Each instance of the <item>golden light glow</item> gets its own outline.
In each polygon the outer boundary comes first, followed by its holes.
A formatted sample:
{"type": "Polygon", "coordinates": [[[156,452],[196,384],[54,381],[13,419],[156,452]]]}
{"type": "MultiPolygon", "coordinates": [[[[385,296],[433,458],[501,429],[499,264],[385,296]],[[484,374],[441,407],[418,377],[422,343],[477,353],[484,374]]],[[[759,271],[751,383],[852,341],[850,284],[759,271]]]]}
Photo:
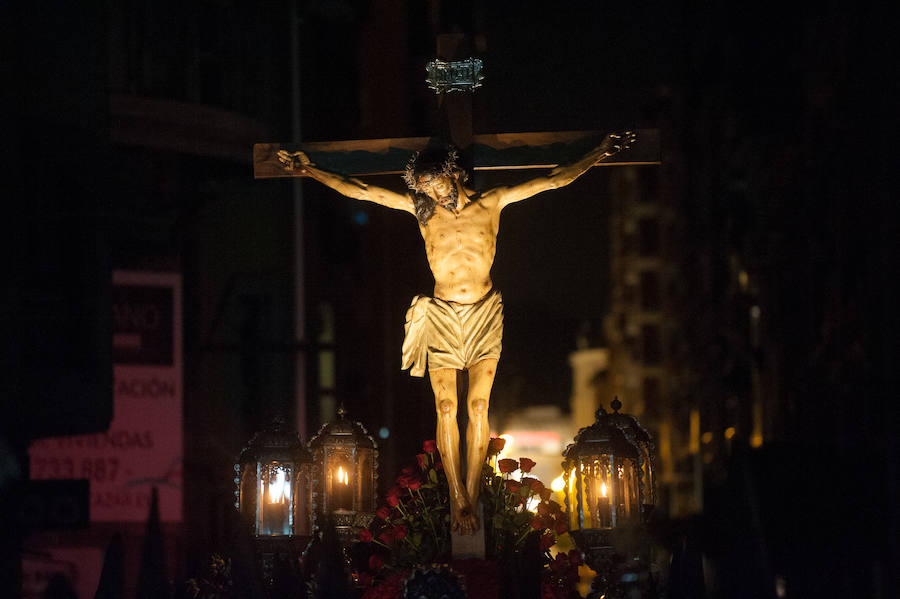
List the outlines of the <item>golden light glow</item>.
{"type": "Polygon", "coordinates": [[[725,429],[724,433],[724,437],[728,440],[732,439],[735,435],[736,431],[735,427],[729,427],[725,429]]]}
{"type": "Polygon", "coordinates": [[[700,415],[698,410],[694,409],[690,413],[689,451],[692,454],[699,453],[700,447],[700,415]]]}
{"type": "Polygon", "coordinates": [[[763,437],[761,433],[754,432],[751,436],[750,443],[752,447],[757,448],[763,445],[763,437]]]}
{"type": "Polygon", "coordinates": [[[604,481],[601,485],[600,489],[600,493],[602,497],[607,497],[608,490],[607,486],[605,482],[604,481]]]}
{"type": "Polygon", "coordinates": [[[285,471],[281,468],[277,468],[275,471],[275,475],[274,480],[270,480],[268,485],[269,503],[284,503],[290,496],[290,485],[286,484],[285,475],[285,471]]]}
{"type": "Polygon", "coordinates": [[[563,475],[562,475],[553,480],[550,486],[552,491],[556,492],[560,492],[564,490],[565,486],[565,481],[563,475]]]}
{"type": "Polygon", "coordinates": [[[339,466],[337,474],[338,483],[339,482],[345,485],[349,485],[349,476],[348,471],[346,471],[340,466],[339,466]]]}
{"type": "Polygon", "coordinates": [[[708,431],[703,433],[701,439],[704,444],[706,444],[711,443],[713,439],[713,433],[708,431]]]}

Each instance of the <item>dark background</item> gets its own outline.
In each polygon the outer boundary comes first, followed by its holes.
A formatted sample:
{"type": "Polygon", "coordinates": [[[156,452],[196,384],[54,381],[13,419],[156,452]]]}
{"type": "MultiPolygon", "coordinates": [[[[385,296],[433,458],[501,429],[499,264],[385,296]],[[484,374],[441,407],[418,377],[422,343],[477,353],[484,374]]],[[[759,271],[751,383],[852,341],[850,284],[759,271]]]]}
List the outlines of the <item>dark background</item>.
{"type": "MultiPolygon", "coordinates": [[[[771,437],[760,451],[726,453],[705,473],[711,482],[705,517],[672,529],[722,561],[756,581],[786,576],[791,595],[890,596],[898,559],[897,337],[895,169],[888,164],[896,133],[893,37],[884,5],[833,2],[811,9],[767,2],[735,6],[686,2],[608,3],[433,2],[310,0],[297,3],[303,140],[323,140],[430,135],[435,129],[434,99],[423,83],[423,64],[433,57],[436,33],[464,31],[486,66],[486,84],[474,95],[474,127],[478,133],[637,127],[661,129],[663,162],[657,184],[678,216],[677,277],[680,396],[714,411],[728,396],[750,396],[749,362],[765,364],[767,402],[775,406],[771,437]],[[750,272],[765,325],[758,345],[738,318],[750,300],[729,295],[728,281],[735,263],[750,272]],[[763,498],[750,501],[740,482],[745,474],[760,481],[763,498]]],[[[253,181],[249,160],[253,141],[288,141],[292,135],[290,3],[120,1],[103,4],[7,3],[1,11],[4,250],[7,265],[2,307],[2,499],[14,506],[18,481],[27,478],[26,444],[37,436],[102,431],[112,416],[109,273],[114,268],[181,271],[185,287],[185,473],[206,486],[186,489],[185,570],[190,571],[227,538],[225,511],[230,501],[230,460],[273,413],[294,411],[294,352],[306,349],[307,439],[320,423],[317,352],[334,350],[336,375],[331,394],[372,431],[387,426],[393,434],[381,443],[385,478],[433,432],[432,400],[427,385],[398,371],[403,314],[411,297],[432,287],[416,225],[407,215],[352,202],[305,181],[303,209],[307,346],[294,344],[294,205],[289,182],[253,181]],[[321,304],[333,310],[333,340],[315,344],[326,327],[321,304]]],[[[566,358],[580,329],[598,327],[609,307],[607,213],[610,173],[597,168],[569,188],[516,206],[504,213],[493,276],[507,307],[504,353],[494,395],[499,410],[546,402],[566,407],[572,383],[566,358]]],[[[772,588],[738,583],[729,596],[769,596],[772,588]]],[[[5,534],[4,567],[17,562],[18,536],[5,534]]],[[[508,175],[476,176],[475,186],[515,180],[508,175]]]]}

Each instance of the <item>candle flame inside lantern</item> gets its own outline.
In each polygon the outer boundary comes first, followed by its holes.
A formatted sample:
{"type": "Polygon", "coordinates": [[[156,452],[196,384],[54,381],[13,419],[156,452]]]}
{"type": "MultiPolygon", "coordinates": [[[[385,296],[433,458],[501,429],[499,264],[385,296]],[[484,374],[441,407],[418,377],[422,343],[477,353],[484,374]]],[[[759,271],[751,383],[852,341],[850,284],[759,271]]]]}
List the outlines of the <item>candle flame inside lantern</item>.
{"type": "Polygon", "coordinates": [[[268,486],[269,498],[269,503],[284,503],[290,496],[290,486],[286,482],[285,470],[278,468],[275,471],[274,481],[271,478],[268,486]]]}
{"type": "Polygon", "coordinates": [[[607,486],[605,482],[603,482],[602,484],[601,482],[600,492],[602,497],[607,497],[607,493],[608,491],[607,486]]]}
{"type": "Polygon", "coordinates": [[[339,482],[345,485],[349,485],[349,476],[348,471],[345,471],[340,465],[337,473],[337,477],[339,482]]]}

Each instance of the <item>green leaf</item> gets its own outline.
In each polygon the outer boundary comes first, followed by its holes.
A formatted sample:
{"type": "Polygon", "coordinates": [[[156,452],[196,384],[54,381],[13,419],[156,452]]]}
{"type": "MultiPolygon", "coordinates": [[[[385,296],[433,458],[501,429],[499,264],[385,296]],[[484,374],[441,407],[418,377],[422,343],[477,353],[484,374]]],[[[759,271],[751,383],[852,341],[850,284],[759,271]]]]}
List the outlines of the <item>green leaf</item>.
{"type": "Polygon", "coordinates": [[[436,471],[432,470],[429,473],[429,481],[430,479],[432,483],[437,483],[437,475],[436,471]]]}

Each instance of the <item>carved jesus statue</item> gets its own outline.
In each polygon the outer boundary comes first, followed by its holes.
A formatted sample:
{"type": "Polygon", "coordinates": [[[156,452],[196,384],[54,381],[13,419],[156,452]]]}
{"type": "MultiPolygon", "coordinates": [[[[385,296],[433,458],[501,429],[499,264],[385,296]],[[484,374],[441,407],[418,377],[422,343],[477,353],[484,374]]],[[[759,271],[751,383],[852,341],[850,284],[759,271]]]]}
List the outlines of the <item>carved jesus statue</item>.
{"type": "Polygon", "coordinates": [[[545,191],[568,185],[600,161],[629,146],[635,136],[628,131],[622,135],[609,135],[602,144],[572,164],[557,167],[544,175],[517,185],[497,187],[479,192],[467,187],[467,174],[458,165],[456,151],[451,146],[414,154],[403,177],[411,192],[402,194],[317,168],[304,153],[280,151],[277,156],[287,169],[299,170],[345,196],[408,212],[416,217],[435,283],[432,297],[417,295],[407,313],[402,358],[411,375],[422,377],[427,367],[435,399],[437,418],[436,440],[450,487],[451,529],[462,534],[475,534],[479,525],[475,511],[481,486],[481,465],[485,458],[489,440],[488,406],[501,348],[503,321],[501,293],[492,286],[490,272],[495,255],[500,213],[505,207],[545,191]],[[457,371],[468,371],[467,474],[463,482],[457,419],[457,371]]]}

